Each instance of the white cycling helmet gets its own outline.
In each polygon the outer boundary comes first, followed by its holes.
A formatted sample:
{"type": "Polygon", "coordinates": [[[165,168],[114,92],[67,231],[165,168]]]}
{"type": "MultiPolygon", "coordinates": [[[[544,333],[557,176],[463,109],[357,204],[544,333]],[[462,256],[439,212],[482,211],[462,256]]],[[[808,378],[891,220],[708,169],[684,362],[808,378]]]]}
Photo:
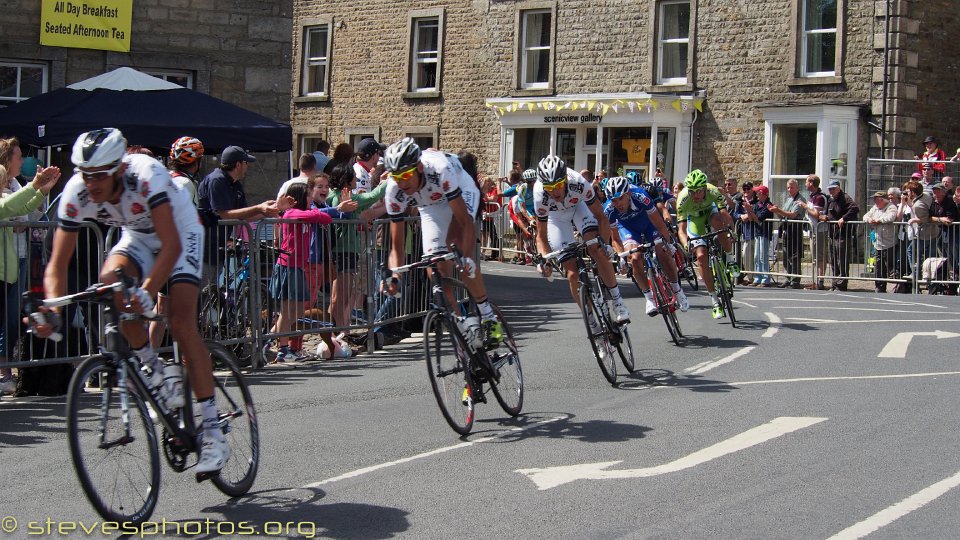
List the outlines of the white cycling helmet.
{"type": "Polygon", "coordinates": [[[560,158],[556,156],[547,156],[540,161],[538,165],[537,172],[539,178],[544,185],[551,186],[561,183],[567,179],[567,168],[565,162],[560,158]]]}
{"type": "Polygon", "coordinates": [[[115,128],[103,128],[81,134],[77,139],[72,150],[71,161],[77,167],[83,169],[101,167],[115,164],[121,161],[126,153],[127,143],[121,132],[115,128]]]}
{"type": "Polygon", "coordinates": [[[537,178],[537,169],[527,169],[522,172],[522,179],[526,181],[535,181],[537,178]]]}
{"type": "Polygon", "coordinates": [[[622,176],[618,176],[607,179],[604,188],[604,193],[608,199],[613,199],[618,197],[630,190],[630,184],[627,178],[622,176]]]}
{"type": "Polygon", "coordinates": [[[394,172],[405,170],[410,168],[418,164],[421,156],[421,149],[411,137],[405,137],[404,138],[388,147],[383,156],[384,166],[387,171],[394,172]]]}

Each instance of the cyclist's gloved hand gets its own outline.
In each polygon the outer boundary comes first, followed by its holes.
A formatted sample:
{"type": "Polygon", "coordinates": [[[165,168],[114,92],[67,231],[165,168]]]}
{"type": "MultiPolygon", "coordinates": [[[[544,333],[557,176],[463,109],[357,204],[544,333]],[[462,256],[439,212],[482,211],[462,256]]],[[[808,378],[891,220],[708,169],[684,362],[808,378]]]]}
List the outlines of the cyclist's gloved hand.
{"type": "Polygon", "coordinates": [[[462,257],[461,262],[464,273],[471,279],[476,277],[477,266],[474,260],[469,257],[462,257]]]}
{"type": "Polygon", "coordinates": [[[61,341],[63,335],[59,332],[62,322],[60,315],[56,312],[40,306],[40,311],[31,313],[29,323],[32,331],[37,337],[50,339],[55,342],[61,341]]]}
{"type": "Polygon", "coordinates": [[[146,317],[152,317],[156,315],[154,308],[154,302],[149,292],[143,288],[129,288],[128,293],[130,296],[129,305],[135,309],[139,306],[139,311],[146,317]]]}

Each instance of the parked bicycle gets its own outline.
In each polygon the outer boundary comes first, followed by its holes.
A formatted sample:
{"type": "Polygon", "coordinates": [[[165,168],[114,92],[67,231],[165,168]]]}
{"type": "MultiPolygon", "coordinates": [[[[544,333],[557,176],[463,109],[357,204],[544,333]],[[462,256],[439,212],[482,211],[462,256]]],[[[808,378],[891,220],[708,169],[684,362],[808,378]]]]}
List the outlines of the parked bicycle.
{"type": "Polygon", "coordinates": [[[460,269],[461,253],[453,246],[450,253],[430,257],[421,261],[393,269],[398,274],[421,268],[429,268],[433,299],[424,319],[423,341],[428,372],[433,391],[444,418],[457,433],[465,435],[471,431],[474,420],[474,404],[487,402],[485,384],[506,413],[514,417],[520,414],[524,397],[523,374],[514,334],[499,308],[491,302],[494,311],[503,328],[503,342],[491,348],[484,347],[486,338],[480,324],[480,316],[475,300],[461,281],[448,277],[441,277],[437,264],[443,261],[455,261],[460,269]],[[454,304],[448,299],[447,292],[454,294],[453,298],[461,299],[454,304]]]}
{"type": "Polygon", "coordinates": [[[591,347],[606,380],[615,386],[617,379],[616,357],[614,353],[619,356],[625,368],[631,373],[636,371],[633,352],[627,326],[618,324],[609,309],[609,303],[612,299],[608,289],[604,286],[596,264],[586,251],[588,247],[599,242],[599,237],[583,242],[572,243],[562,249],[547,254],[537,260],[538,264],[551,263],[558,272],[562,271],[556,261],[570,254],[575,254],[579,285],[579,302],[591,347]]]}
{"type": "MultiPolygon", "coordinates": [[[[67,436],[73,465],[85,494],[100,516],[109,521],[139,524],[149,519],[158,502],[160,482],[160,448],[173,471],[182,472],[196,465],[201,445],[202,419],[199,408],[191,398],[190,381],[182,368],[184,406],[170,410],[152,395],[138,359],[120,332],[120,321],[148,317],[117,312],[113,305],[115,293],[125,294],[125,301],[133,281],[118,270],[119,282],[112,284],[95,284],[80,293],[42,300],[42,305],[50,308],[88,301],[103,306],[105,341],[99,354],[85,360],[77,368],[70,382],[67,398],[67,436]],[[162,430],[159,439],[155,425],[158,421],[162,430]]],[[[248,493],[256,477],[260,458],[258,424],[252,398],[233,354],[215,342],[205,341],[214,363],[222,368],[213,374],[220,427],[232,450],[232,457],[211,480],[219,490],[232,497],[248,493]]],[[[179,353],[175,343],[175,365],[179,365],[179,353]]]]}
{"type": "MultiPolygon", "coordinates": [[[[208,285],[201,290],[199,329],[202,336],[216,341],[229,348],[236,356],[241,365],[251,365],[256,350],[254,326],[259,324],[259,335],[267,333],[272,325],[275,312],[275,302],[269,293],[265,283],[252,281],[252,249],[258,249],[261,257],[273,260],[284,251],[262,242],[253,243],[237,239],[232,245],[221,248],[226,254],[223,275],[219,276],[215,285],[208,285]],[[255,317],[258,310],[261,317],[255,317]]],[[[262,263],[260,268],[267,268],[262,263]]]]}
{"type": "MultiPolygon", "coordinates": [[[[647,279],[652,292],[657,310],[664,320],[671,338],[676,345],[680,345],[680,341],[683,336],[676,313],[679,308],[676,299],[676,295],[664,275],[658,258],[656,254],[656,243],[645,243],[618,255],[623,259],[635,253],[642,253],[647,274],[647,279]]],[[[633,280],[639,290],[643,291],[634,275],[633,280]]]]}
{"type": "Polygon", "coordinates": [[[733,234],[729,229],[704,234],[697,238],[708,241],[708,250],[709,264],[713,278],[717,295],[725,315],[729,317],[731,326],[735,328],[737,323],[732,300],[734,293],[734,278],[726,261],[726,255],[719,241],[718,235],[725,233],[733,234]]]}

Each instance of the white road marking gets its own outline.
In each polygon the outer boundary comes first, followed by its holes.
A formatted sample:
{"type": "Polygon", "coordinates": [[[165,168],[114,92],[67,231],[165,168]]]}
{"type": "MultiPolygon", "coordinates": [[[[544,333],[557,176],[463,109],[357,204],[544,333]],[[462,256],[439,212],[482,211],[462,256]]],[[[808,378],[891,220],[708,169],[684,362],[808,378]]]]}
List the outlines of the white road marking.
{"type": "MultiPolygon", "coordinates": [[[[904,305],[914,305],[937,308],[945,309],[947,306],[942,306],[931,304],[916,302],[900,300],[895,299],[881,296],[877,296],[874,300],[904,305]]],[[[847,294],[835,293],[839,296],[855,298],[860,298],[859,296],[847,294]]]]}
{"type": "Polygon", "coordinates": [[[777,384],[807,382],[841,381],[860,380],[873,380],[911,378],[920,378],[944,376],[960,376],[960,371],[951,371],[949,372],[936,372],[888,375],[844,376],[794,378],[731,382],[708,383],[702,384],[646,385],[635,386],[619,385],[620,390],[643,390],[676,389],[686,390],[704,388],[722,388],[726,387],[768,384],[777,384]]]}
{"type": "Polygon", "coordinates": [[[834,324],[876,323],[915,323],[932,322],[936,323],[945,322],[960,322],[960,319],[944,319],[940,318],[936,319],[877,319],[855,320],[837,320],[797,317],[793,318],[789,317],[785,320],[801,323],[834,324]]]}
{"type": "Polygon", "coordinates": [[[762,336],[763,338],[767,338],[772,337],[777,333],[780,328],[781,320],[778,316],[771,312],[764,312],[770,321],[770,325],[762,336]]]}
{"type": "Polygon", "coordinates": [[[757,306],[750,304],[741,300],[733,300],[733,302],[740,304],[756,309],[757,306]]]}
{"type": "Polygon", "coordinates": [[[490,436],[484,437],[450,446],[439,448],[412,456],[355,470],[341,475],[306,485],[298,489],[310,489],[343,480],[357,477],[371,472],[425,458],[455,450],[472,446],[479,443],[488,442],[554,422],[570,418],[570,415],[562,415],[525,426],[513,428],[490,436]]]}
{"type": "MultiPolygon", "coordinates": [[[[911,302],[888,299],[863,297],[859,296],[849,296],[858,300],[830,300],[830,304],[854,304],[883,305],[886,303],[893,303],[902,306],[919,306],[943,309],[947,309],[948,306],[942,306],[931,304],[916,302],[911,302]]],[[[792,303],[790,304],[807,303],[822,305],[824,301],[821,295],[816,295],[810,298],[772,297],[743,297],[747,300],[767,302],[784,301],[792,303]]]]}
{"type": "Polygon", "coordinates": [[[755,346],[747,346],[721,359],[700,364],[684,370],[691,375],[696,375],[704,373],[710,370],[730,362],[742,356],[747,354],[756,348],[755,346]]]}
{"type": "Polygon", "coordinates": [[[906,358],[907,350],[914,336],[935,336],[938,340],[941,339],[960,337],[960,334],[946,331],[937,330],[930,332],[900,332],[888,342],[878,355],[878,358],[906,358]]]}
{"type": "Polygon", "coordinates": [[[952,476],[934,484],[918,492],[858,523],[832,536],[827,540],[848,540],[859,539],[872,533],[913,511],[917,510],[943,495],[960,484],[960,471],[952,476]]]}
{"type": "MultiPolygon", "coordinates": [[[[812,305],[808,306],[790,305],[785,305],[781,306],[774,306],[773,309],[815,309],[819,311],[833,310],[836,311],[872,311],[890,313],[891,309],[872,308],[860,307],[845,307],[823,306],[818,306],[812,305]]],[[[899,313],[908,314],[931,314],[954,315],[960,315],[960,312],[925,311],[912,311],[900,310],[899,313]]]]}
{"type": "Polygon", "coordinates": [[[618,470],[604,470],[622,462],[615,461],[545,468],[523,469],[515,471],[525,475],[536,484],[539,490],[549,489],[580,479],[596,480],[650,477],[679,471],[691,468],[724,456],[759,444],[827,420],[827,418],[803,417],[780,417],[721,442],[708,447],[666,464],[645,468],[618,470]]]}

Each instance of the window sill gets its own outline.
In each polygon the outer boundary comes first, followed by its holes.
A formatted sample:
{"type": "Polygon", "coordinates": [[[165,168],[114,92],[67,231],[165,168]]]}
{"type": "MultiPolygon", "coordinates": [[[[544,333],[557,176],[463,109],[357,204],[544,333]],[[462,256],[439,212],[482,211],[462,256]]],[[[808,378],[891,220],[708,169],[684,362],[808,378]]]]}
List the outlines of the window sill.
{"type": "Polygon", "coordinates": [[[680,92],[691,93],[694,91],[694,84],[687,82],[689,83],[667,84],[655,84],[650,87],[649,92],[652,93],[669,93],[671,92],[676,93],[680,92]]]}
{"type": "Polygon", "coordinates": [[[511,97],[534,97],[551,96],[555,95],[555,91],[551,86],[546,88],[536,88],[514,89],[511,93],[511,97]]]}
{"type": "Polygon", "coordinates": [[[294,97],[293,102],[296,103],[306,103],[327,102],[331,100],[329,94],[325,95],[311,96],[300,96],[294,97]]]}
{"type": "Polygon", "coordinates": [[[825,77],[810,77],[792,78],[787,80],[787,86],[804,86],[827,85],[834,85],[843,84],[843,77],[839,76],[829,76],[825,77]]]}
{"type": "Polygon", "coordinates": [[[415,100],[420,99],[434,99],[442,97],[441,91],[428,91],[412,92],[408,91],[403,93],[402,96],[403,99],[411,99],[415,100]]]}

